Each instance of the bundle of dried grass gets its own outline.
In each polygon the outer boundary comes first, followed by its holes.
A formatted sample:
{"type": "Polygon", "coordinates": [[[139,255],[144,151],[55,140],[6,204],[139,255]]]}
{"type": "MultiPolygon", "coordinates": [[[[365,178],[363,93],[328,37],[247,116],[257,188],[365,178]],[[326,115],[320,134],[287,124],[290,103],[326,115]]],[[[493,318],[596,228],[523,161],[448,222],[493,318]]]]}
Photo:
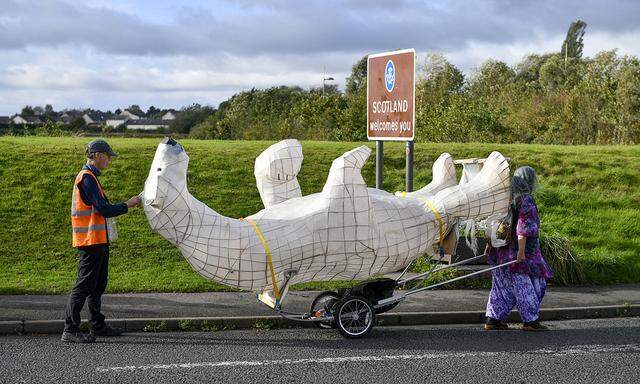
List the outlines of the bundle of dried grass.
{"type": "Polygon", "coordinates": [[[556,234],[547,235],[542,233],[539,239],[542,254],[545,258],[552,270],[554,275],[551,281],[557,285],[569,286],[567,285],[581,285],[587,283],[586,277],[581,263],[572,252],[569,239],[563,236],[556,234]]]}

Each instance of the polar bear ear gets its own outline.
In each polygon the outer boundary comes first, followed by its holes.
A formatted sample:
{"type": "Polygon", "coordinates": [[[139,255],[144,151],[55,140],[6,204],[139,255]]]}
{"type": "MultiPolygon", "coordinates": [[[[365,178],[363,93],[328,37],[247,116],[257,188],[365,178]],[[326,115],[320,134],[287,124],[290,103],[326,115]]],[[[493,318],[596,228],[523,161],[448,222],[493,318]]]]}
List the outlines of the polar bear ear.
{"type": "Polygon", "coordinates": [[[172,138],[167,136],[166,138],[165,136],[161,142],[163,144],[165,144],[173,146],[177,144],[177,142],[172,138]]]}

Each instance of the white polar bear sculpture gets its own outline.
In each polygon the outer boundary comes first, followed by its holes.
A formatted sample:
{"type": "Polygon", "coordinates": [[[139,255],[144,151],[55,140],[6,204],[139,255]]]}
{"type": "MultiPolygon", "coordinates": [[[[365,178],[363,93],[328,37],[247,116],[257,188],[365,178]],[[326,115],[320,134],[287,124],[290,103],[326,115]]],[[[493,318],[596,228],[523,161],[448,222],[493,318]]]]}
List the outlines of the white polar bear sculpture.
{"type": "Polygon", "coordinates": [[[244,219],[229,218],[219,214],[188,193],[186,176],[189,158],[181,145],[172,139],[165,138],[158,146],[143,193],[144,210],[152,229],[177,247],[194,270],[204,277],[239,289],[260,292],[280,298],[280,289],[285,281],[289,284],[313,281],[362,279],[399,270],[421,255],[432,251],[432,245],[438,242],[439,231],[458,220],[483,218],[498,212],[506,212],[509,203],[510,185],[508,161],[498,152],[491,153],[480,172],[464,185],[457,185],[451,156],[443,153],[434,165],[434,181],[421,190],[400,196],[367,187],[360,172],[371,151],[366,145],[356,148],[333,160],[323,192],[302,196],[296,177],[302,161],[301,146],[296,140],[286,140],[271,147],[256,160],[255,174],[265,209],[244,219]]]}

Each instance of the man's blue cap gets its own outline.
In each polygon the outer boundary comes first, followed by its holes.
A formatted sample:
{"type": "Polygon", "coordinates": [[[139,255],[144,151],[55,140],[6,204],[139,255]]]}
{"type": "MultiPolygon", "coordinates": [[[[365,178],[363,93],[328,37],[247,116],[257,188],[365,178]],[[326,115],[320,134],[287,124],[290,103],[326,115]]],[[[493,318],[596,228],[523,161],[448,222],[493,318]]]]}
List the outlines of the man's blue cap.
{"type": "Polygon", "coordinates": [[[97,139],[88,143],[86,151],[87,157],[88,157],[95,153],[106,153],[110,156],[114,157],[115,156],[119,156],[112,149],[106,141],[101,139],[97,139]]]}

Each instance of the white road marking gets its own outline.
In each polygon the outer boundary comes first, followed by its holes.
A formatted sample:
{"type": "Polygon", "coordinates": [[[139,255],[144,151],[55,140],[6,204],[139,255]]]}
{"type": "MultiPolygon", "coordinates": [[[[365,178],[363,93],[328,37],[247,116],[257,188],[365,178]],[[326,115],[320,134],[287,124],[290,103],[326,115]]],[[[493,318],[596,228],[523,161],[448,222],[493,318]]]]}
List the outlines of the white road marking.
{"type": "Polygon", "coordinates": [[[225,367],[280,365],[307,364],[351,363],[375,361],[410,360],[424,360],[440,358],[484,357],[511,354],[525,354],[561,356],[572,355],[583,355],[605,353],[640,352],[640,344],[627,344],[625,345],[582,345],[551,349],[541,349],[529,351],[485,352],[435,353],[371,356],[356,356],[300,359],[237,361],[207,362],[160,364],[104,367],[97,367],[96,372],[136,371],[186,369],[212,367],[225,367]]]}

